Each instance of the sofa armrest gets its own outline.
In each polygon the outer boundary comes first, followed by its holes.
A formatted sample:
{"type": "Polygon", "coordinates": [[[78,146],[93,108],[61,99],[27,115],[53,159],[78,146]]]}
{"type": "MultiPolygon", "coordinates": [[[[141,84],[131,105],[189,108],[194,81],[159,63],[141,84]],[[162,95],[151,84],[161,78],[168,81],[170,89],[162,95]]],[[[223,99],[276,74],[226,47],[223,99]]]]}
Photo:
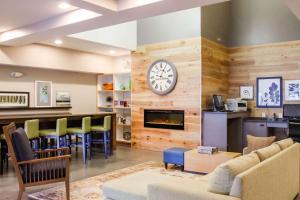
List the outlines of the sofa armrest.
{"type": "Polygon", "coordinates": [[[221,195],[209,192],[206,189],[206,187],[198,187],[194,185],[180,185],[172,183],[154,183],[156,184],[152,184],[148,185],[148,200],[201,200],[241,200],[238,198],[233,197],[226,195],[221,195]]]}

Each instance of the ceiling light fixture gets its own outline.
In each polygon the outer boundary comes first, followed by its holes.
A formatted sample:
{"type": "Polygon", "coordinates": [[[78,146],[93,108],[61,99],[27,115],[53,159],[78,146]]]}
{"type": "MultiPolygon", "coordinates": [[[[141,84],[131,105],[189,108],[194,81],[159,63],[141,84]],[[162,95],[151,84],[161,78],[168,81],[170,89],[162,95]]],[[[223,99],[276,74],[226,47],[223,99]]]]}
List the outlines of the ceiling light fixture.
{"type": "Polygon", "coordinates": [[[64,42],[62,40],[58,39],[57,39],[53,42],[57,45],[60,45],[64,42]]]}
{"type": "Polygon", "coordinates": [[[113,55],[116,53],[114,50],[110,50],[109,52],[112,56],[113,55]]]}
{"type": "Polygon", "coordinates": [[[70,4],[66,3],[67,2],[63,2],[59,4],[58,3],[58,7],[61,9],[66,9],[70,8],[70,4]]]}

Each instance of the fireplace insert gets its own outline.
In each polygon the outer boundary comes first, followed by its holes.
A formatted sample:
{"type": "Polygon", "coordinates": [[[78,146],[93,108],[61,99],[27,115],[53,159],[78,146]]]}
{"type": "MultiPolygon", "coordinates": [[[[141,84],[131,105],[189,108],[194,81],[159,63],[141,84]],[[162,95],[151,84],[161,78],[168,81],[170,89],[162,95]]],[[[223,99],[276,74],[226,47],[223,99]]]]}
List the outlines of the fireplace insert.
{"type": "Polygon", "coordinates": [[[169,129],[180,130],[184,130],[184,111],[182,110],[155,110],[145,109],[144,112],[144,127],[153,128],[169,129]]]}

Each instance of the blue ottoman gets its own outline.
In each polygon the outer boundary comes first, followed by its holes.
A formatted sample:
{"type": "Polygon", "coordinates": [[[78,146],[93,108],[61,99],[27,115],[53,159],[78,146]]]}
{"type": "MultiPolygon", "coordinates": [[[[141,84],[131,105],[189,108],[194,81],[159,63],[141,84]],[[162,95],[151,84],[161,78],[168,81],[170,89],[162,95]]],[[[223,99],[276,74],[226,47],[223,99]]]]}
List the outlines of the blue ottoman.
{"type": "Polygon", "coordinates": [[[184,153],[189,150],[188,149],[182,148],[168,148],[170,149],[166,149],[163,153],[163,162],[165,163],[165,167],[167,170],[168,164],[172,164],[176,165],[181,166],[181,170],[183,171],[184,167],[184,153]]]}

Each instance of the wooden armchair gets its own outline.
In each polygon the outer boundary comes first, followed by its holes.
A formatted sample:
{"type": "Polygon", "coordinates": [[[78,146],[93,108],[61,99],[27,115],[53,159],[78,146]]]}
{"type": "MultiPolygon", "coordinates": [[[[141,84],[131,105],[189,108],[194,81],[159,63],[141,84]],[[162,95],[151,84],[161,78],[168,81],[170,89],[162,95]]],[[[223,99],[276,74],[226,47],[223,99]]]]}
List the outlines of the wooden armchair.
{"type": "Polygon", "coordinates": [[[3,129],[8,147],[8,151],[12,161],[19,184],[19,189],[18,200],[21,200],[23,192],[24,192],[26,187],[36,186],[41,185],[59,182],[65,182],[66,190],[66,194],[67,200],[71,199],[70,198],[69,183],[69,171],[70,161],[69,148],[51,149],[52,150],[38,151],[32,152],[29,141],[24,130],[22,128],[16,129],[15,123],[12,123],[3,127],[3,129]]]}

